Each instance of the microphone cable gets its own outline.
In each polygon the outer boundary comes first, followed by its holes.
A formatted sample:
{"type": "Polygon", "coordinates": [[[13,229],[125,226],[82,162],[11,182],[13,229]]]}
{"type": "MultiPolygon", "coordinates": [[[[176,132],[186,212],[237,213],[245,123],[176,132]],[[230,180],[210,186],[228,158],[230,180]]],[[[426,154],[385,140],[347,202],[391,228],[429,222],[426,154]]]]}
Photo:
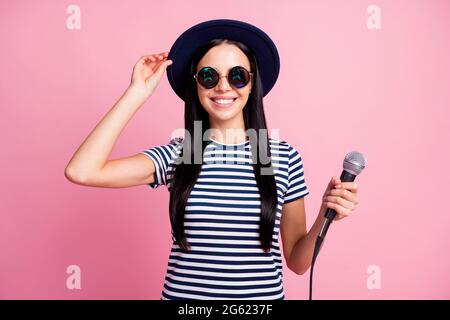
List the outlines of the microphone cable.
{"type": "Polygon", "coordinates": [[[321,248],[323,242],[325,238],[325,236],[332,221],[332,219],[326,218],[322,225],[321,231],[319,233],[316,239],[313,253],[311,266],[310,271],[310,276],[309,297],[310,302],[312,299],[312,293],[313,275],[314,267],[316,259],[321,248]]]}

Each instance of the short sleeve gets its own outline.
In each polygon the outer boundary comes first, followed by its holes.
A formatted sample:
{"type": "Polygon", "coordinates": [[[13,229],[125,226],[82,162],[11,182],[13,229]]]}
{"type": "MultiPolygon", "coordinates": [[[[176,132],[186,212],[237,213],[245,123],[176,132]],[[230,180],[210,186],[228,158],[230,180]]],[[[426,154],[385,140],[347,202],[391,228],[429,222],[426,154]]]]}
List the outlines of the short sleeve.
{"type": "Polygon", "coordinates": [[[284,196],[284,203],[288,203],[303,197],[310,193],[309,192],[305,179],[303,163],[302,158],[296,149],[288,144],[289,148],[288,173],[288,186],[284,196]]]}
{"type": "Polygon", "coordinates": [[[140,152],[148,157],[153,161],[155,168],[155,178],[153,183],[149,183],[148,186],[152,189],[154,189],[161,185],[165,185],[168,186],[172,177],[173,165],[175,160],[179,155],[181,151],[182,144],[183,138],[178,137],[173,139],[168,143],[164,145],[156,146],[150,148],[140,152]]]}

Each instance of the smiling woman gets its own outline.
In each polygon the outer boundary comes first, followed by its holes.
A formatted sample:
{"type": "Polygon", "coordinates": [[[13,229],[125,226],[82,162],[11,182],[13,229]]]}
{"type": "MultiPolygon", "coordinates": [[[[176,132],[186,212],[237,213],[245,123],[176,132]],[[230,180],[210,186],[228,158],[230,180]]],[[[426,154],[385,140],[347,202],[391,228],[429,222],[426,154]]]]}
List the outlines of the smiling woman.
{"type": "MultiPolygon", "coordinates": [[[[264,110],[263,99],[275,84],[279,71],[279,57],[274,43],[263,31],[245,22],[223,19],[203,22],[187,30],[177,39],[169,52],[141,57],[134,67],[130,87],[91,133],[76,152],[66,169],[66,176],[73,182],[84,185],[107,187],[126,187],[146,184],[152,189],[164,184],[170,192],[169,211],[173,242],[160,299],[284,299],[282,251],[289,268],[299,274],[304,273],[309,266],[320,216],[309,233],[306,229],[304,198],[309,192],[305,179],[303,161],[299,151],[287,142],[269,137],[264,110]],[[120,133],[138,109],[155,90],[166,67],[169,81],[176,94],[184,101],[185,135],[161,145],[151,147],[133,156],[121,159],[107,160],[120,133]],[[200,135],[195,132],[201,122],[200,135]],[[283,241],[280,249],[280,233],[283,241]]],[[[351,194],[345,194],[345,202],[338,196],[344,194],[333,190],[326,203],[338,202],[348,209],[357,198],[351,194]]],[[[338,181],[334,179],[325,192],[330,190],[338,181]]],[[[340,216],[349,213],[340,207],[340,216]]]]}

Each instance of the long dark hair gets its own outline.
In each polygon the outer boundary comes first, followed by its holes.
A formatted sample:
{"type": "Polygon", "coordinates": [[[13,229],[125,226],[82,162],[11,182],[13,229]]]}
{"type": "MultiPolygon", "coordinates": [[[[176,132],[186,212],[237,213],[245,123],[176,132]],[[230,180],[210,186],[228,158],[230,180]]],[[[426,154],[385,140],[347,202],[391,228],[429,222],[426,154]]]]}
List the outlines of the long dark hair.
{"type": "Polygon", "coordinates": [[[187,144],[194,146],[194,139],[199,139],[198,135],[194,138],[194,121],[201,121],[202,156],[203,162],[203,153],[208,141],[203,141],[204,133],[210,126],[208,114],[199,101],[197,90],[197,84],[193,76],[200,60],[211,48],[222,43],[234,44],[245,53],[250,62],[254,83],[247,102],[243,110],[245,129],[254,129],[259,150],[255,147],[255,139],[250,139],[252,152],[253,166],[255,177],[259,191],[261,204],[261,212],[259,228],[259,237],[262,247],[267,253],[270,249],[276,217],[277,201],[277,190],[271,162],[271,157],[268,134],[263,105],[263,90],[257,63],[251,50],[243,43],[226,39],[215,39],[203,46],[199,47],[192,57],[190,67],[188,79],[186,79],[185,104],[185,128],[186,134],[180,156],[186,160],[186,156],[191,160],[187,163],[182,162],[175,165],[170,190],[170,199],[169,208],[173,239],[182,249],[186,250],[190,248],[185,235],[184,224],[185,208],[190,194],[201,171],[201,164],[194,163],[194,147],[184,148],[187,144]],[[261,174],[262,167],[268,169],[272,174],[261,174]],[[261,162],[260,155],[267,155],[268,161],[261,162]],[[188,155],[183,155],[183,150],[191,150],[188,155]]]}

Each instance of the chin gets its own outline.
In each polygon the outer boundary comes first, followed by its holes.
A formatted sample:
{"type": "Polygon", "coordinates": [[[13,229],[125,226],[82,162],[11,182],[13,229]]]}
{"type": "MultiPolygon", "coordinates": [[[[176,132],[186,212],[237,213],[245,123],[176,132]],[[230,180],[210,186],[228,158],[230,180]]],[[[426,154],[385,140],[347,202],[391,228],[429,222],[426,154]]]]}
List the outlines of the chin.
{"type": "Polygon", "coordinates": [[[241,113],[243,108],[242,106],[235,106],[231,108],[227,109],[228,108],[218,108],[214,106],[209,105],[207,110],[209,115],[214,118],[222,120],[222,121],[231,119],[235,117],[241,113]]]}
{"type": "Polygon", "coordinates": [[[212,118],[217,119],[215,120],[226,121],[232,119],[238,115],[240,113],[238,112],[216,112],[212,111],[214,112],[209,112],[209,116],[212,118]]]}

